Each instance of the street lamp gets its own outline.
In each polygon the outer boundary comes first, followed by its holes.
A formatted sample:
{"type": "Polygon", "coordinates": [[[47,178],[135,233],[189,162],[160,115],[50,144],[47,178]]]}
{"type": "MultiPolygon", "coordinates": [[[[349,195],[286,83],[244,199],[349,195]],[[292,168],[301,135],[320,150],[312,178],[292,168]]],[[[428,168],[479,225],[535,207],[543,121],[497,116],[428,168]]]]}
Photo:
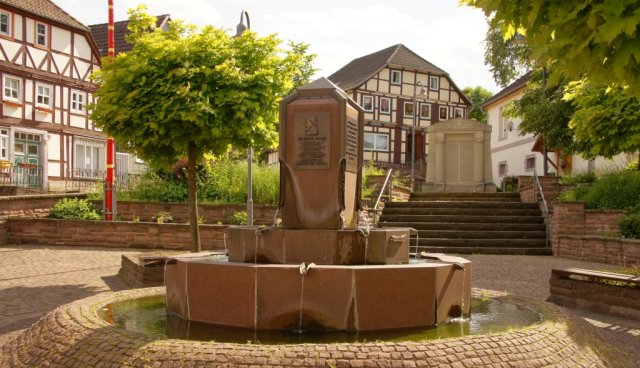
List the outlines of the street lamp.
{"type": "Polygon", "coordinates": [[[420,93],[421,96],[426,94],[426,90],[422,81],[418,81],[414,87],[413,96],[413,120],[411,134],[412,134],[411,155],[411,191],[413,192],[415,189],[415,131],[416,127],[418,110],[417,106],[416,91],[418,86],[421,86],[420,93]]]}
{"type": "MultiPolygon", "coordinates": [[[[252,226],[253,224],[253,210],[252,187],[252,162],[253,150],[250,145],[247,150],[248,171],[247,186],[247,225],[252,226]]],[[[249,13],[242,9],[240,17],[240,22],[237,26],[237,30],[236,37],[240,37],[245,30],[250,29],[250,19],[248,14],[249,13]],[[245,27],[244,20],[246,17],[246,25],[245,27]]]]}

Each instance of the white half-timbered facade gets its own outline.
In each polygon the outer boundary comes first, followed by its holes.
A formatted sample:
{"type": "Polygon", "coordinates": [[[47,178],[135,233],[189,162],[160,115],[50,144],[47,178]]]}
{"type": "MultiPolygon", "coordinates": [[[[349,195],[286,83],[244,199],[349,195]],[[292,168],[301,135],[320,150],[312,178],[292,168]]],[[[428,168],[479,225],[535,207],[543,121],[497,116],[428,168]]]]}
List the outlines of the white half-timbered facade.
{"type": "Polygon", "coordinates": [[[411,134],[414,117],[416,122],[415,151],[415,164],[420,176],[424,176],[426,171],[426,156],[429,152],[425,129],[432,124],[441,123],[457,117],[467,117],[471,103],[451,79],[449,74],[419,56],[402,44],[398,44],[352,61],[329,77],[331,81],[344,90],[365,110],[364,160],[373,162],[379,166],[390,166],[405,169],[410,165],[412,139],[411,134]],[[416,90],[416,106],[413,105],[413,96],[416,90]],[[420,93],[424,85],[424,94],[420,93]]]}
{"type": "Polygon", "coordinates": [[[87,104],[93,102],[95,86],[90,80],[90,75],[99,65],[99,53],[89,29],[49,0],[0,0],[0,76],[2,80],[2,99],[0,107],[0,183],[54,190],[64,188],[65,180],[98,178],[104,170],[106,136],[93,126],[87,111],[87,104]]]}

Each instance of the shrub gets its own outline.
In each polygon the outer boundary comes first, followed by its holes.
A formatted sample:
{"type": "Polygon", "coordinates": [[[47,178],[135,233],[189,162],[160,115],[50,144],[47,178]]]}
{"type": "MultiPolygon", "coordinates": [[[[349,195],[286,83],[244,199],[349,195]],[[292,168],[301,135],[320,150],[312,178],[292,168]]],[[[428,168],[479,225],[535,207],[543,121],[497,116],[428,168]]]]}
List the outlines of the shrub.
{"type": "Polygon", "coordinates": [[[618,223],[620,230],[622,236],[626,238],[640,238],[640,213],[629,213],[624,216],[618,223]]]}
{"type": "Polygon", "coordinates": [[[587,208],[609,209],[628,209],[637,205],[640,201],[640,172],[632,171],[616,171],[610,173],[594,183],[585,195],[577,200],[584,200],[585,204],[587,208]]]}
{"type": "Polygon", "coordinates": [[[162,211],[157,213],[152,216],[152,221],[154,221],[160,224],[167,223],[172,223],[173,219],[171,213],[166,211],[162,211]]]}
{"type": "Polygon", "coordinates": [[[589,191],[591,187],[590,185],[581,184],[577,184],[577,186],[573,189],[564,191],[558,196],[558,200],[561,201],[571,202],[574,201],[582,201],[589,191]]]}
{"type": "Polygon", "coordinates": [[[97,210],[88,200],[75,198],[71,199],[65,198],[55,204],[50,211],[49,216],[53,218],[64,219],[100,220],[103,218],[97,211],[97,210]]]}
{"type": "Polygon", "coordinates": [[[246,211],[236,211],[232,216],[230,220],[230,223],[236,225],[246,225],[248,222],[248,215],[246,211]]]}
{"type": "Polygon", "coordinates": [[[626,166],[625,170],[630,171],[639,171],[640,159],[635,159],[637,160],[632,161],[626,166]]]}
{"type": "Polygon", "coordinates": [[[595,182],[597,178],[595,172],[575,172],[568,175],[562,176],[559,181],[562,184],[573,185],[583,183],[591,183],[595,182]]]}

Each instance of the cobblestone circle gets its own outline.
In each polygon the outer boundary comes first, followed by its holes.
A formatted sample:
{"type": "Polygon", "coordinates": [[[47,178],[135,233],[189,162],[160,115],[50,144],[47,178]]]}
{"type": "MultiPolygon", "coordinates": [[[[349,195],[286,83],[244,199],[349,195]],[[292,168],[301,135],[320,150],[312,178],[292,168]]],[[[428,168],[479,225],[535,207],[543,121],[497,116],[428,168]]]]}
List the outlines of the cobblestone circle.
{"type": "MultiPolygon", "coordinates": [[[[111,326],[96,314],[107,303],[131,298],[163,294],[165,288],[160,287],[100,294],[58,307],[1,349],[0,367],[203,367],[207,366],[226,367],[255,367],[262,366],[285,367],[527,367],[559,366],[564,367],[636,367],[640,354],[635,347],[620,340],[633,337],[607,333],[562,309],[546,303],[528,300],[527,303],[544,314],[546,321],[523,329],[501,333],[431,341],[419,343],[405,342],[330,344],[270,345],[200,342],[154,338],[144,334],[132,332],[111,326]]],[[[490,292],[489,297],[505,297],[500,293],[490,292]]],[[[520,298],[510,297],[513,301],[524,302],[520,298]]],[[[474,288],[474,294],[479,295],[480,291],[474,288]]]]}

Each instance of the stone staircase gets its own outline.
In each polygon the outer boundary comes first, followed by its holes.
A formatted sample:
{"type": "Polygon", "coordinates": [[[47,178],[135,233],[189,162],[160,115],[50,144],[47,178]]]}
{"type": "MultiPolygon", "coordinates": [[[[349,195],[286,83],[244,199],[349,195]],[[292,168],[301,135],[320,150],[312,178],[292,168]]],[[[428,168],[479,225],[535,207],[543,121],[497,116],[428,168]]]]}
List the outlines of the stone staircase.
{"type": "Polygon", "coordinates": [[[410,227],[417,230],[418,238],[412,240],[412,252],[458,253],[550,255],[552,250],[546,247],[546,224],[537,203],[522,203],[518,193],[412,193],[408,202],[387,202],[379,221],[380,227],[410,227]]]}

